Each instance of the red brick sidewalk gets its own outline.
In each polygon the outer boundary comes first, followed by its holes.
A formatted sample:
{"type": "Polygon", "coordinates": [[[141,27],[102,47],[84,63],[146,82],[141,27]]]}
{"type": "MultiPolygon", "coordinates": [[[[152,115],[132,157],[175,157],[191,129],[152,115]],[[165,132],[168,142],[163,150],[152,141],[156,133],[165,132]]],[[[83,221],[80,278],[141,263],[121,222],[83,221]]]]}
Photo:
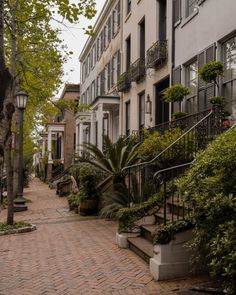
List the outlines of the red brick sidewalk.
{"type": "MultiPolygon", "coordinates": [[[[62,295],[69,294],[74,295],[83,294],[87,295],[94,294],[159,294],[176,294],[177,289],[183,289],[199,280],[189,279],[158,283],[153,281],[149,273],[148,265],[129,250],[119,249],[115,243],[116,223],[97,219],[83,218],[68,212],[66,199],[57,197],[55,192],[37,180],[33,180],[29,189],[26,190],[25,196],[33,202],[29,204],[29,211],[16,214],[16,220],[28,220],[37,225],[37,231],[30,233],[5,236],[0,237],[0,295],[62,295]]],[[[0,217],[4,218],[5,212],[1,212],[0,217]]]]}

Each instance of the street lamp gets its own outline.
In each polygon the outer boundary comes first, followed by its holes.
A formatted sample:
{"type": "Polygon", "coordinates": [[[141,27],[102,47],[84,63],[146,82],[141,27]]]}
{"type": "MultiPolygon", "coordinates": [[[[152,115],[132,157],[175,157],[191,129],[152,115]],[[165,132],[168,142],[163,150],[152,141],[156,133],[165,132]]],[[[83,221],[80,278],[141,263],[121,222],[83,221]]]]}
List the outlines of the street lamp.
{"type": "Polygon", "coordinates": [[[26,106],[28,98],[28,94],[22,91],[21,91],[16,94],[16,105],[19,111],[19,145],[18,166],[18,180],[17,197],[14,201],[14,210],[15,212],[24,211],[28,209],[25,203],[25,199],[23,197],[24,182],[23,167],[23,131],[24,113],[26,106]]]}

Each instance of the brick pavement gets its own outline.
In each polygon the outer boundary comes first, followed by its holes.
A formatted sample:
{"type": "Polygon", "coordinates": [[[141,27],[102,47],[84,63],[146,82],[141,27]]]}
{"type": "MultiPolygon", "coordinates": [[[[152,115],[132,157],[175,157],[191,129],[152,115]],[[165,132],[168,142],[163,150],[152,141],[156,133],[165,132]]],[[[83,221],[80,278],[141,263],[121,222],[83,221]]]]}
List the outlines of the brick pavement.
{"type": "MultiPolygon", "coordinates": [[[[21,213],[16,213],[16,220],[27,220],[37,224],[37,230],[31,233],[10,235],[0,237],[0,295],[79,295],[110,294],[115,295],[130,294],[141,295],[146,294],[171,295],[176,294],[177,290],[185,288],[204,279],[185,279],[166,282],[155,282],[150,276],[147,264],[129,250],[119,249],[115,243],[115,234],[117,226],[115,222],[92,218],[79,217],[68,211],[66,199],[57,197],[54,191],[35,179],[25,193],[26,198],[30,199],[33,203],[28,203],[29,211],[21,213]]],[[[0,215],[0,220],[5,218],[4,210],[0,215]]]]}

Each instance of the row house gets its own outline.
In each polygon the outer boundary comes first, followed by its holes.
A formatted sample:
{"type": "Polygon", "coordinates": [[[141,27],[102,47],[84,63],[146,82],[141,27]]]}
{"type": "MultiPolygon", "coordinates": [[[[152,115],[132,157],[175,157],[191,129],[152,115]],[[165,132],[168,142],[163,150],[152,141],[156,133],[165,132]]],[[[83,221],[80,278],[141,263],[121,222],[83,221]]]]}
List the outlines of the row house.
{"type": "Polygon", "coordinates": [[[90,105],[89,111],[78,113],[76,123],[77,152],[81,151],[80,144],[84,142],[91,142],[102,148],[103,142],[103,135],[109,135],[114,143],[119,136],[128,137],[144,128],[154,127],[171,120],[171,114],[179,110],[179,106],[166,103],[163,99],[163,92],[172,84],[182,83],[191,89],[191,94],[182,102],[182,111],[191,114],[201,112],[210,108],[209,98],[217,93],[226,97],[227,101],[226,108],[234,121],[236,112],[235,103],[236,27],[234,21],[236,6],[233,0],[222,1],[218,0],[139,0],[135,1],[127,0],[111,0],[106,2],[94,28],[95,36],[88,39],[80,56],[81,68],[81,105],[90,105]],[[222,60],[226,70],[217,90],[213,84],[205,84],[199,78],[199,69],[206,63],[213,60],[222,60]]]}
{"type": "MultiPolygon", "coordinates": [[[[62,110],[61,114],[52,119],[47,125],[45,130],[41,134],[41,142],[42,158],[48,158],[47,169],[47,178],[50,179],[58,173],[72,165],[74,160],[75,152],[75,140],[76,136],[75,131],[75,115],[73,110],[68,109],[62,110]]],[[[73,101],[75,105],[78,105],[80,97],[80,84],[66,84],[64,88],[60,97],[60,100],[67,101],[73,101]]]]}
{"type": "Polygon", "coordinates": [[[122,25],[122,1],[118,0],[113,0],[106,3],[94,27],[95,36],[89,38],[80,56],[81,68],[81,99],[80,104],[85,110],[77,114],[76,123],[77,153],[83,154],[83,148],[80,143],[90,142],[102,148],[103,144],[103,139],[102,135],[108,135],[115,142],[121,133],[120,120],[121,115],[120,98],[116,89],[116,85],[121,73],[122,25]],[[88,105],[90,110],[86,111],[88,105]]]}
{"type": "Polygon", "coordinates": [[[77,114],[76,125],[77,151],[81,154],[83,149],[80,144],[86,142],[90,142],[102,149],[103,143],[103,135],[108,135],[114,143],[119,136],[128,136],[145,127],[149,127],[169,120],[169,105],[163,102],[162,98],[164,90],[169,86],[170,80],[171,33],[171,8],[170,1],[145,0],[139,1],[115,0],[117,1],[107,1],[94,27],[95,36],[89,38],[80,56],[81,68],[81,105],[90,105],[89,111],[84,111],[77,114]]]}

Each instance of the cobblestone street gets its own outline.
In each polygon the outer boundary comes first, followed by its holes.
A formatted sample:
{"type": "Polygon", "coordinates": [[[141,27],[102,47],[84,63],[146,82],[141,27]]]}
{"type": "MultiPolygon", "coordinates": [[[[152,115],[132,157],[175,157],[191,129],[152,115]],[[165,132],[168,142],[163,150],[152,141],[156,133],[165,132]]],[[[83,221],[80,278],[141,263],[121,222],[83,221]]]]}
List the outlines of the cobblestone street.
{"type": "MultiPolygon", "coordinates": [[[[31,295],[100,294],[167,294],[165,295],[176,294],[179,289],[184,289],[193,284],[197,284],[198,279],[187,279],[158,283],[153,280],[149,273],[148,265],[133,253],[128,250],[119,249],[115,243],[115,234],[117,226],[115,222],[93,218],[80,217],[68,211],[66,198],[57,197],[54,190],[50,190],[48,186],[34,179],[30,186],[25,192],[25,196],[29,201],[29,211],[15,214],[15,219],[29,221],[37,225],[37,230],[31,233],[0,236],[0,295],[31,295]]],[[[1,221],[5,219],[6,209],[0,215],[1,221]]]]}

